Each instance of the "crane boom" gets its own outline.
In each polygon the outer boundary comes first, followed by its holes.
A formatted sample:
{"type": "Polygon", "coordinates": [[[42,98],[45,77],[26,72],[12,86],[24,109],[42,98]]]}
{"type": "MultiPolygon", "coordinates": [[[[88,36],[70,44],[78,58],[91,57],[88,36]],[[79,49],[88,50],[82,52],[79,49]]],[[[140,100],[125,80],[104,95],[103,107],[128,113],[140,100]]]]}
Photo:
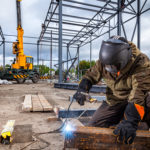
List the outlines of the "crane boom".
{"type": "Polygon", "coordinates": [[[16,4],[17,12],[17,26],[21,26],[20,27],[22,26],[21,21],[21,3],[20,5],[21,1],[22,0],[16,0],[16,4]]]}
{"type": "Polygon", "coordinates": [[[17,41],[15,42],[13,42],[13,54],[16,54],[16,58],[13,63],[12,66],[13,69],[31,69],[32,71],[33,67],[33,58],[31,56],[27,56],[24,54],[23,43],[23,37],[24,31],[22,27],[21,16],[21,0],[16,0],[17,17],[17,41]]]}

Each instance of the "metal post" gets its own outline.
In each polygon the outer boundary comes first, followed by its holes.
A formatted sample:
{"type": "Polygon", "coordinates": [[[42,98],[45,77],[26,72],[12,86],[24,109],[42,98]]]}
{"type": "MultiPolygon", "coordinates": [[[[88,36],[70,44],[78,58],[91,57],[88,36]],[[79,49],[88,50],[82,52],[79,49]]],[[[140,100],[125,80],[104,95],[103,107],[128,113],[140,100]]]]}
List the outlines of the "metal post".
{"type": "Polygon", "coordinates": [[[108,35],[109,33],[109,39],[110,37],[110,19],[109,22],[109,30],[108,35]]]}
{"type": "Polygon", "coordinates": [[[58,54],[59,62],[59,78],[58,82],[61,83],[62,81],[62,0],[59,0],[59,50],[58,54]]]}
{"type": "MultiPolygon", "coordinates": [[[[51,40],[50,53],[50,69],[52,69],[52,29],[51,31],[51,40]]],[[[52,76],[52,70],[50,70],[50,76],[52,76]]]]}
{"type": "Polygon", "coordinates": [[[140,9],[141,5],[140,0],[137,0],[137,45],[140,50],[141,35],[141,20],[140,16],[141,14],[140,9]]]}
{"type": "Polygon", "coordinates": [[[77,48],[78,59],[78,63],[77,74],[77,78],[79,81],[79,70],[80,72],[79,67],[79,45],[77,48]]]}
{"type": "Polygon", "coordinates": [[[5,39],[3,39],[3,70],[5,70],[5,39]]]}
{"type": "Polygon", "coordinates": [[[69,49],[69,45],[67,45],[67,72],[68,70],[68,57],[69,49]]]}
{"type": "Polygon", "coordinates": [[[90,69],[91,67],[92,55],[92,34],[90,37],[90,69]]]}
{"type": "Polygon", "coordinates": [[[117,35],[120,35],[121,37],[121,0],[118,0],[118,10],[117,19],[118,23],[117,30],[117,35]]]}
{"type": "Polygon", "coordinates": [[[39,40],[37,43],[37,62],[38,72],[39,70],[39,40]]]}

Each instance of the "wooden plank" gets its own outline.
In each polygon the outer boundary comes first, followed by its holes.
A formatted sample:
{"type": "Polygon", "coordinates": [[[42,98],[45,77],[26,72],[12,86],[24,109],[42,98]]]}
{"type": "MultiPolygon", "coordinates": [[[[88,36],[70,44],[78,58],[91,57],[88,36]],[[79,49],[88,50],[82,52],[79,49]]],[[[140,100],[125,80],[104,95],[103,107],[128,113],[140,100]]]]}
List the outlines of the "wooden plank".
{"type": "Polygon", "coordinates": [[[53,107],[46,99],[43,95],[38,95],[40,101],[44,111],[53,111],[53,107]]]}
{"type": "Polygon", "coordinates": [[[120,143],[117,143],[117,139],[116,138],[113,134],[113,129],[106,128],[90,127],[78,127],[74,130],[70,131],[70,133],[65,135],[65,148],[74,148],[90,150],[112,150],[132,150],[134,149],[139,150],[143,149],[144,150],[149,150],[150,148],[150,132],[148,131],[143,131],[141,130],[137,131],[137,135],[132,145],[128,145],[120,143]],[[71,139],[70,137],[71,134],[71,139]]]}
{"type": "Polygon", "coordinates": [[[24,103],[22,105],[22,110],[27,112],[32,111],[32,106],[31,95],[25,95],[24,103]]]}
{"type": "Polygon", "coordinates": [[[60,121],[60,118],[59,118],[55,116],[51,116],[47,118],[48,123],[49,122],[54,121],[60,121]]]}
{"type": "Polygon", "coordinates": [[[33,111],[43,111],[43,108],[39,99],[38,95],[32,95],[32,101],[33,111]]]}

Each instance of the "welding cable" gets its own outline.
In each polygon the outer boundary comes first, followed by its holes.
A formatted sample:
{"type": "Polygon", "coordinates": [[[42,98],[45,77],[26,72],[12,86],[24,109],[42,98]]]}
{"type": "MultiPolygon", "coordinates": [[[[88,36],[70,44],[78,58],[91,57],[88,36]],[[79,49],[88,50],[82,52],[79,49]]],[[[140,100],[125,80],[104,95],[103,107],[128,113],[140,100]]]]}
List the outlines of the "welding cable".
{"type": "Polygon", "coordinates": [[[70,110],[70,108],[74,100],[73,97],[68,107],[65,121],[64,121],[60,127],[54,130],[46,132],[37,133],[33,136],[44,134],[57,133],[61,132],[61,130],[65,125],[67,123],[70,110]]]}

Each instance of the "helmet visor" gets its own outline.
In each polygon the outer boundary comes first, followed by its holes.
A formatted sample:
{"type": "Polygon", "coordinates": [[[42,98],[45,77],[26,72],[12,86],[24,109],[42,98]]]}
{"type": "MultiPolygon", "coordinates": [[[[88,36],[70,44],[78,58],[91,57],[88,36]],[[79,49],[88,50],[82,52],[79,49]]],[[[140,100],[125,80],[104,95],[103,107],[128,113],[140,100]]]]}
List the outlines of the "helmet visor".
{"type": "Polygon", "coordinates": [[[109,72],[113,73],[117,73],[119,71],[115,65],[105,65],[105,69],[109,72]]]}

